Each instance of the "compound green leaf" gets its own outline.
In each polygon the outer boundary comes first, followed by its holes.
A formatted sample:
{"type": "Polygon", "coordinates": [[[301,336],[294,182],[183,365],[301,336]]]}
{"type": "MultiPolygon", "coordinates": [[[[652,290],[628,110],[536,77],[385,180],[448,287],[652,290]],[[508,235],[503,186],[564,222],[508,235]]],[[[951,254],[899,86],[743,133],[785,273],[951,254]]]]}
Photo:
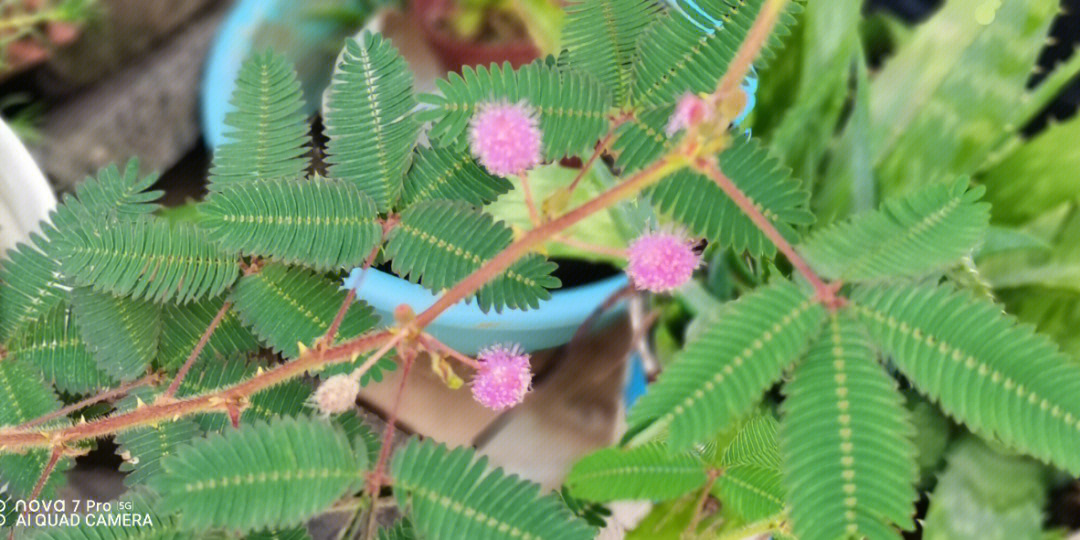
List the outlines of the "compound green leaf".
{"type": "Polygon", "coordinates": [[[23,333],[12,342],[9,349],[12,357],[36,368],[46,380],[62,392],[73,394],[88,394],[110,386],[115,380],[100,369],[83,338],[68,304],[62,303],[47,316],[30,324],[23,333]]]}
{"type": "Polygon", "coordinates": [[[231,129],[224,134],[228,141],[216,149],[210,174],[210,190],[215,191],[238,182],[282,178],[297,178],[308,168],[307,152],[309,126],[302,110],[304,106],[301,86],[293,67],[284,56],[267,51],[253,55],[241,65],[230,102],[233,110],[226,114],[225,125],[231,129]]]}
{"type": "Polygon", "coordinates": [[[406,206],[421,201],[435,199],[461,200],[478,207],[495,200],[500,195],[512,190],[512,184],[504,178],[492,175],[477,164],[468,152],[441,148],[432,148],[422,147],[417,150],[413,164],[405,179],[403,201],[406,206]]]}
{"type": "Polygon", "coordinates": [[[585,456],[572,467],[565,481],[573,496],[593,501],[603,502],[638,499],[663,500],[677,497],[701,487],[707,479],[705,467],[700,458],[689,453],[672,454],[660,443],[652,443],[631,449],[611,448],[602,449],[585,456]]]}
{"type": "Polygon", "coordinates": [[[980,435],[991,438],[1076,474],[1080,474],[1080,404],[1080,367],[1049,339],[1001,312],[1001,308],[969,293],[931,285],[882,285],[855,289],[852,295],[853,306],[874,340],[918,390],[938,403],[942,409],[980,435]]]}
{"type": "Polygon", "coordinates": [[[301,264],[320,270],[332,270],[362,265],[381,240],[382,228],[376,220],[376,209],[371,200],[351,184],[343,181],[316,178],[314,179],[283,179],[233,183],[219,192],[211,194],[200,207],[200,223],[207,231],[207,236],[229,253],[264,257],[288,264],[301,264]]]}
{"type": "MultiPolygon", "coordinates": [[[[385,248],[387,256],[392,258],[392,269],[397,274],[436,292],[451,287],[479,268],[511,243],[513,233],[504,223],[494,221],[492,217],[461,202],[453,201],[430,201],[416,204],[402,212],[400,223],[394,229],[385,248]]],[[[550,298],[549,289],[559,287],[559,280],[550,275],[556,266],[539,255],[531,254],[522,258],[478,291],[476,297],[480,308],[485,312],[494,307],[497,312],[506,307],[520,309],[537,308],[540,301],[550,298]]]]}
{"type": "MultiPolygon", "coordinates": [[[[0,362],[0,426],[10,428],[58,410],[62,405],[48,385],[33,368],[18,360],[9,358],[0,362]]],[[[4,485],[6,494],[15,499],[28,500],[50,457],[49,449],[35,449],[20,454],[8,453],[0,454],[0,485],[4,485]]],[[[62,457],[40,495],[47,500],[55,498],[65,479],[64,473],[74,464],[70,458],[62,457]]],[[[40,425],[40,427],[55,427],[65,420],[56,420],[40,425]]]]}
{"type": "Polygon", "coordinates": [[[134,221],[120,221],[90,225],[66,237],[59,248],[62,271],[78,285],[90,286],[99,291],[162,303],[175,301],[181,303],[219,295],[236,279],[239,269],[236,258],[219,250],[201,231],[188,224],[173,225],[161,219],[142,219],[134,221]]]}
{"type": "Polygon", "coordinates": [[[408,168],[412,149],[416,142],[420,126],[412,114],[416,104],[413,94],[413,75],[408,66],[395,48],[379,34],[363,31],[360,35],[347,41],[336,63],[332,81],[324,96],[323,114],[326,128],[329,171],[331,176],[351,182],[374,201],[379,211],[388,211],[401,193],[404,173],[408,168]]]}
{"type": "MultiPolygon", "coordinates": [[[[267,264],[258,272],[245,276],[239,280],[232,297],[239,317],[262,341],[291,359],[299,355],[298,342],[310,347],[328,330],[346,295],[336,284],[323,276],[305,269],[288,267],[280,264],[267,264]]],[[[344,318],[338,333],[339,340],[355,337],[374,326],[377,320],[373,310],[365,302],[354,302],[344,318]]]]}
{"type": "Polygon", "coordinates": [[[572,68],[595,77],[613,97],[615,105],[624,105],[632,82],[632,69],[638,37],[654,18],[660,7],[658,3],[647,0],[581,0],[567,5],[567,17],[562,33],[564,45],[568,52],[568,63],[572,68]]]}
{"type": "Polygon", "coordinates": [[[595,531],[578,518],[573,516],[554,493],[540,495],[540,485],[504,473],[501,469],[488,470],[486,457],[478,458],[472,449],[461,447],[451,450],[440,444],[413,439],[395,454],[391,468],[397,502],[406,512],[414,526],[425,538],[442,539],[500,540],[517,538],[574,540],[594,538],[595,531]]]}
{"type": "Polygon", "coordinates": [[[76,323],[81,330],[82,340],[88,347],[101,370],[110,376],[123,381],[132,380],[145,374],[157,351],[162,323],[160,307],[148,301],[119,297],[82,287],[72,290],[72,307],[76,323]]]}
{"type": "Polygon", "coordinates": [[[977,202],[985,190],[980,187],[969,189],[969,179],[963,178],[956,181],[933,184],[902,197],[886,200],[880,209],[860,215],[848,221],[836,224],[816,232],[799,249],[817,271],[829,278],[847,281],[869,281],[898,276],[920,276],[942,270],[972,252],[987,230],[989,219],[989,205],[977,202]]]}
{"type": "Polygon", "coordinates": [[[862,328],[851,317],[834,315],[804,361],[797,367],[785,389],[780,437],[784,466],[784,481],[788,488],[793,531],[798,538],[809,540],[832,540],[838,538],[901,539],[892,524],[906,530],[914,529],[915,482],[918,476],[914,445],[911,440],[914,430],[896,383],[875,360],[874,352],[862,328]]]}
{"type": "MultiPolygon", "coordinates": [[[[162,319],[162,330],[157,365],[169,372],[174,372],[179,369],[192,353],[227,299],[225,295],[219,297],[181,305],[171,304],[164,305],[162,319]]],[[[201,352],[199,358],[220,358],[257,350],[259,346],[258,341],[242,324],[234,307],[228,309],[201,352]]]]}
{"type": "MultiPolygon", "coordinates": [[[[198,425],[190,418],[180,418],[172,421],[164,421],[137,427],[119,432],[115,436],[119,456],[124,460],[119,467],[120,471],[128,473],[124,480],[125,485],[130,486],[146,485],[161,469],[161,459],[173,453],[176,448],[202,435],[198,425]]],[[[158,394],[146,386],[136,389],[127,397],[117,404],[117,411],[130,411],[144,403],[152,403],[158,394]]]]}
{"type": "Polygon", "coordinates": [[[279,418],[268,423],[259,422],[210,436],[181,447],[161,460],[161,471],[153,483],[163,498],[160,507],[164,511],[177,513],[181,528],[198,531],[216,528],[238,531],[245,531],[270,527],[287,527],[299,524],[360,484],[366,464],[365,454],[354,454],[346,436],[328,421],[312,418],[279,418]]]}
{"type": "Polygon", "coordinates": [[[773,516],[783,511],[786,493],[783,485],[777,437],[777,422],[771,415],[762,414],[753,417],[738,431],[724,452],[722,459],[723,469],[712,490],[729,508],[745,521],[752,522],[773,516]]]}

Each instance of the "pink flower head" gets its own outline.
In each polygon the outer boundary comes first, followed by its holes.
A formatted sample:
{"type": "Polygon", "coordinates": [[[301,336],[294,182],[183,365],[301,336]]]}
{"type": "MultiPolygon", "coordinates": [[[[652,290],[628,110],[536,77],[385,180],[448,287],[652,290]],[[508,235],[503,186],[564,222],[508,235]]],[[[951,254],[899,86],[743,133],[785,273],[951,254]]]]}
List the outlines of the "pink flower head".
{"type": "Polygon", "coordinates": [[[341,374],[328,377],[315,391],[312,400],[317,407],[322,413],[327,415],[340,413],[349,410],[355,403],[359,390],[359,382],[348,375],[341,374]]]}
{"type": "Polygon", "coordinates": [[[712,109],[706,101],[700,97],[692,93],[688,92],[682,96],[677,104],[665,130],[667,135],[671,136],[680,131],[691,127],[708,120],[712,117],[712,109]]]}
{"type": "Polygon", "coordinates": [[[535,112],[525,101],[514,104],[491,102],[481,105],[471,121],[470,140],[471,149],[479,162],[491,173],[500,176],[521,175],[542,162],[541,151],[542,137],[535,112]]]}
{"type": "Polygon", "coordinates": [[[481,351],[477,359],[480,366],[471,384],[473,398],[484,406],[494,410],[502,410],[520,403],[530,388],[532,376],[530,370],[529,355],[523,352],[519,346],[494,345],[481,351]]]}
{"type": "Polygon", "coordinates": [[[627,273],[637,288],[658,293],[670,291],[687,282],[700,262],[700,256],[693,251],[693,246],[683,235],[670,232],[658,231],[644,234],[633,241],[629,247],[627,273]]]}

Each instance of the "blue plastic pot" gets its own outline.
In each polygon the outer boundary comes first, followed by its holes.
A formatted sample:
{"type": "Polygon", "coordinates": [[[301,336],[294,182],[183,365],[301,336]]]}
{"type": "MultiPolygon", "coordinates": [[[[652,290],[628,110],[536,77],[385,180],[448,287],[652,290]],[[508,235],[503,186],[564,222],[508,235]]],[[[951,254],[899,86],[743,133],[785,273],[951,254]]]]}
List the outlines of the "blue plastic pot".
{"type": "MultiPolygon", "coordinates": [[[[627,283],[627,277],[620,275],[584,286],[554,291],[550,300],[541,303],[539,309],[523,311],[513,310],[484,313],[473,303],[460,303],[447,310],[427,328],[438,339],[467,354],[475,354],[480,348],[495,343],[520,343],[526,350],[537,350],[566,344],[577,329],[609,296],[627,283]]],[[[265,48],[266,43],[253,44],[252,38],[268,25],[279,25],[295,12],[297,3],[278,0],[240,0],[233,9],[221,27],[210,50],[202,85],[201,113],[205,137],[211,148],[224,142],[224,120],[236,76],[244,59],[253,51],[265,48]]],[[[294,29],[279,28],[271,34],[282,44],[297,50],[280,50],[294,59],[311,57],[320,51],[332,51],[320,66],[307,65],[306,70],[300,74],[309,106],[309,112],[313,112],[332,69],[333,62],[345,36],[355,33],[355,28],[345,33],[333,24],[305,22],[294,29]]],[[[392,311],[400,304],[408,304],[418,313],[433,303],[436,297],[424,288],[393,275],[374,269],[368,269],[357,296],[373,306],[384,321],[392,320],[392,311]]]]}

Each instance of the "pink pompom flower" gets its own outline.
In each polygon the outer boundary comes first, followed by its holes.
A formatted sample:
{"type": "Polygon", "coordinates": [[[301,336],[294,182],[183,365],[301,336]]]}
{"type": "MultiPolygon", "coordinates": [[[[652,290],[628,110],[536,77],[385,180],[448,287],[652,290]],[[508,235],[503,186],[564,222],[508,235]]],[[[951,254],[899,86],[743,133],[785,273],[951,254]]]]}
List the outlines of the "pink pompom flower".
{"type": "Polygon", "coordinates": [[[682,96],[677,104],[665,130],[667,135],[671,136],[680,131],[691,127],[708,120],[712,118],[712,109],[706,101],[697,95],[688,92],[682,96]]]}
{"type": "Polygon", "coordinates": [[[694,251],[692,243],[683,235],[672,232],[657,231],[644,234],[633,241],[629,246],[627,272],[635,286],[639,289],[658,293],[667,292],[677,288],[690,280],[694,271],[700,263],[700,256],[694,251]]]}
{"type": "Polygon", "coordinates": [[[524,100],[515,104],[500,102],[490,102],[479,106],[471,121],[469,138],[472,152],[479,162],[491,173],[500,176],[521,175],[541,163],[542,159],[541,153],[542,137],[536,113],[524,100]]]}
{"type": "Polygon", "coordinates": [[[328,377],[316,390],[313,395],[312,400],[321,413],[328,415],[335,414],[349,410],[355,403],[360,388],[359,382],[348,375],[341,374],[328,377]]]}
{"type": "Polygon", "coordinates": [[[530,389],[532,377],[529,362],[530,356],[522,351],[519,345],[508,346],[504,345],[494,345],[481,351],[477,358],[479,368],[471,383],[471,388],[474,399],[484,406],[497,411],[511,407],[521,402],[530,389]]]}

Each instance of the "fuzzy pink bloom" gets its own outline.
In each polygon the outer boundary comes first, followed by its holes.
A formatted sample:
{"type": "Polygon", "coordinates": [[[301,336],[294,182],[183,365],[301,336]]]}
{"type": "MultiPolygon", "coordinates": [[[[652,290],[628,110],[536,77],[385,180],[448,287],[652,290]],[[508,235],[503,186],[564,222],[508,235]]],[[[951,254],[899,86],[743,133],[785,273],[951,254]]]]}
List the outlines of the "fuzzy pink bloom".
{"type": "Polygon", "coordinates": [[[700,257],[693,249],[693,245],[683,236],[675,233],[659,231],[644,234],[632,242],[628,250],[628,263],[627,272],[635,286],[639,289],[660,293],[670,291],[687,282],[700,262],[700,257]]]}
{"type": "Polygon", "coordinates": [[[481,105],[471,121],[470,142],[472,152],[480,163],[492,174],[505,176],[521,174],[541,163],[542,137],[535,111],[523,101],[516,104],[500,103],[494,102],[481,105]]]}
{"type": "Polygon", "coordinates": [[[494,345],[481,351],[477,358],[480,367],[471,383],[473,398],[484,406],[494,410],[500,410],[511,407],[521,402],[530,388],[532,376],[530,370],[529,355],[523,352],[519,346],[494,345]]]}
{"type": "Polygon", "coordinates": [[[328,378],[317,388],[313,396],[313,401],[322,414],[336,414],[349,410],[355,403],[359,390],[359,382],[348,375],[340,374],[328,378]]]}
{"type": "Polygon", "coordinates": [[[679,131],[687,129],[711,118],[712,114],[712,109],[706,101],[697,95],[688,92],[682,96],[677,104],[673,113],[669,120],[665,131],[668,136],[672,136],[679,131]]]}

